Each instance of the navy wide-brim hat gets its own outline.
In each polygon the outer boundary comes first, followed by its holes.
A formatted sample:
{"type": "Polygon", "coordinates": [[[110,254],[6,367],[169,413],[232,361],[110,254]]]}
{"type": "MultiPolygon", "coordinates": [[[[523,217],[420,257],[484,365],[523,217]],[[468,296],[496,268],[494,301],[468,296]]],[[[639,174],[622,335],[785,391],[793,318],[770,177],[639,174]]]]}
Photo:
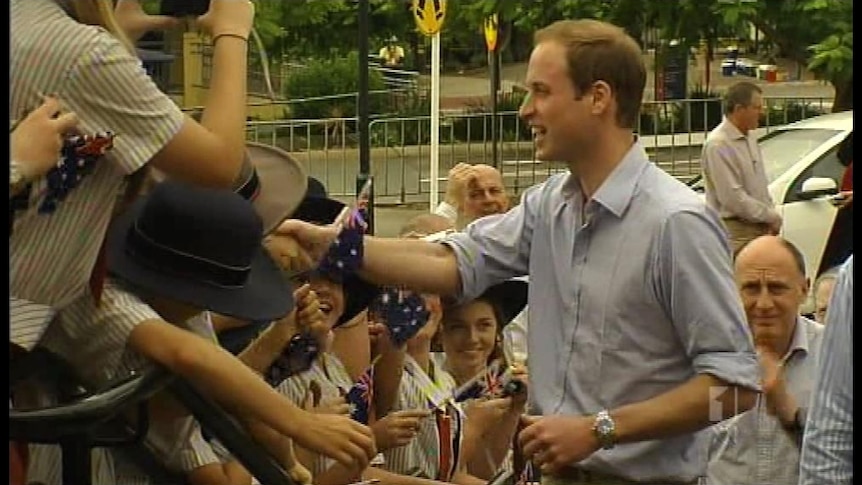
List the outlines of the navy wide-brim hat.
{"type": "Polygon", "coordinates": [[[521,313],[527,304],[529,286],[528,282],[521,280],[508,280],[488,288],[478,299],[484,300],[489,302],[498,310],[503,321],[499,322],[500,328],[504,327],[510,323],[521,313]]]}
{"type": "Polygon", "coordinates": [[[307,177],[307,189],[303,198],[296,209],[292,214],[292,218],[316,224],[324,225],[333,223],[345,206],[345,204],[335,199],[329,198],[325,188],[319,180],[313,177],[307,177]]]}
{"type": "MultiPolygon", "coordinates": [[[[316,178],[308,177],[307,186],[305,197],[294,212],[292,218],[315,224],[332,224],[346,205],[338,200],[329,198],[324,185],[316,178]]],[[[343,313],[336,323],[335,327],[345,324],[367,308],[380,291],[379,287],[365,281],[355,274],[351,273],[338,277],[334,275],[315,272],[320,276],[341,284],[345,302],[345,308],[343,313]]]]}
{"type": "Polygon", "coordinates": [[[246,320],[273,320],[283,317],[293,309],[292,290],[289,283],[262,246],[263,228],[261,219],[250,202],[230,190],[201,188],[172,181],[166,181],[155,186],[149,194],[135,202],[131,208],[113,222],[108,236],[106,251],[109,272],[146,293],[185,303],[201,309],[246,320]]]}

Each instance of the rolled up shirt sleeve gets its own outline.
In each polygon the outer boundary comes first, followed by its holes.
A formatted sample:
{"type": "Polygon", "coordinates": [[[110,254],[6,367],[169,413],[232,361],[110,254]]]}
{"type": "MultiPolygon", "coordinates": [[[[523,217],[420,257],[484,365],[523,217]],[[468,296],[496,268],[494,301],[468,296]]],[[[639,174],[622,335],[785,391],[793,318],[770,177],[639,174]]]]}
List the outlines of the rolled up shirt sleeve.
{"type": "Polygon", "coordinates": [[[736,385],[754,390],[760,390],[760,369],[732,271],[729,247],[719,220],[713,211],[705,207],[701,210],[681,211],[671,215],[661,229],[657,262],[656,289],[659,298],[672,321],[696,372],[700,374],[709,374],[731,385],[736,385]]]}
{"type": "Polygon", "coordinates": [[[488,287],[514,277],[528,274],[531,242],[537,216],[542,185],[529,189],[524,195],[520,204],[514,207],[504,214],[483,217],[468,225],[464,232],[450,234],[442,242],[452,249],[457,259],[461,283],[460,292],[456,298],[460,301],[468,301],[478,296],[488,287]]]}

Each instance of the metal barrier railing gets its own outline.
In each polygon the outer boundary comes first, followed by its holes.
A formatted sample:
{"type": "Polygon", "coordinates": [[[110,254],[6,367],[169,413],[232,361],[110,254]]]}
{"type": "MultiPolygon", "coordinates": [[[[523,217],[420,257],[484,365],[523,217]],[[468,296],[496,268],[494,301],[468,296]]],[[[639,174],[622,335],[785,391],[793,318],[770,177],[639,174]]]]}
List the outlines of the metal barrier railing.
{"type": "MultiPolygon", "coordinates": [[[[353,194],[359,159],[355,118],[338,117],[329,119],[261,121],[247,123],[248,139],[277,146],[293,154],[303,164],[310,175],[320,179],[334,196],[349,196],[353,194]]],[[[375,196],[379,201],[396,203],[427,201],[430,185],[430,116],[412,117],[379,117],[372,119],[369,127],[372,172],[375,177],[375,196]]],[[[637,131],[652,160],[675,177],[688,178],[700,172],[699,159],[702,144],[709,130],[721,121],[721,102],[718,98],[644,103],[637,131]]],[[[515,111],[497,114],[498,163],[508,189],[515,195],[553,174],[566,169],[563,165],[535,160],[531,133],[515,111]]],[[[444,180],[449,169],[459,162],[494,164],[491,140],[491,113],[443,113],[440,118],[439,173],[444,180]]],[[[766,113],[762,131],[767,132],[773,127],[831,111],[831,98],[765,98],[766,113]]],[[[440,183],[440,190],[445,190],[445,183],[440,183]]]]}

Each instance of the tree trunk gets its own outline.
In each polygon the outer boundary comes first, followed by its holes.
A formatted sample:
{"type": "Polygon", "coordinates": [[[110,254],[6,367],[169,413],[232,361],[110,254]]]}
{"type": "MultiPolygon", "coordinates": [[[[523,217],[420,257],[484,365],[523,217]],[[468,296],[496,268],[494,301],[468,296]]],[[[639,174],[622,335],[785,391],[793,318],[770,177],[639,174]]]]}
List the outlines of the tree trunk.
{"type": "Polygon", "coordinates": [[[851,110],[853,109],[853,95],[852,76],[844,81],[833,81],[832,83],[835,90],[835,97],[833,103],[832,112],[837,112],[851,110]]]}
{"type": "Polygon", "coordinates": [[[706,43],[705,58],[705,85],[704,89],[705,93],[710,93],[711,75],[711,63],[713,59],[713,42],[711,38],[709,38],[706,43]]]}
{"type": "Polygon", "coordinates": [[[409,47],[411,51],[413,59],[413,64],[412,69],[423,74],[425,71],[426,67],[424,53],[420,53],[419,46],[420,36],[415,32],[411,32],[409,36],[409,47]]]}

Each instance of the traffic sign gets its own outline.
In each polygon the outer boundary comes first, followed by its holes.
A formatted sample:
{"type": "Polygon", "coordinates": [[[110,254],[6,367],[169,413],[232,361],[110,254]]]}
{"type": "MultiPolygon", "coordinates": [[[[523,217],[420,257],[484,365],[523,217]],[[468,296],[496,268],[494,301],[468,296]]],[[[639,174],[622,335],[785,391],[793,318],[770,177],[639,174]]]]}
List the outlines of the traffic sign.
{"type": "Polygon", "coordinates": [[[484,26],[484,33],[487,47],[489,51],[494,52],[497,46],[498,32],[498,17],[496,13],[485,19],[484,26]]]}
{"type": "Polygon", "coordinates": [[[447,0],[413,0],[412,9],[418,29],[426,36],[434,36],[441,30],[445,17],[447,0]]]}

